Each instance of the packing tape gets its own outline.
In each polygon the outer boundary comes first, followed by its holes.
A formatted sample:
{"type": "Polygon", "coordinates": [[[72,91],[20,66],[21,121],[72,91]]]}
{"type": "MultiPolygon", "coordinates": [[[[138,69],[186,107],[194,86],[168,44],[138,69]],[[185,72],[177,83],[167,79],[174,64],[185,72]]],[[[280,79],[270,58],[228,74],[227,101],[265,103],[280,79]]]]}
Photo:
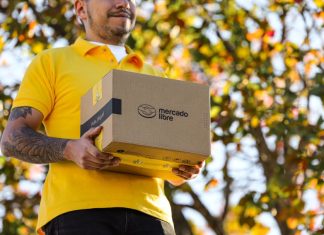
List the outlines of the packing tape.
{"type": "Polygon", "coordinates": [[[102,130],[99,135],[95,138],[95,145],[101,152],[102,150],[102,144],[103,134],[103,130],[102,130]]]}
{"type": "Polygon", "coordinates": [[[98,101],[102,99],[102,81],[100,80],[99,82],[94,85],[92,89],[93,101],[93,106],[96,105],[98,101]]]}
{"type": "Polygon", "coordinates": [[[126,154],[124,153],[112,153],[112,155],[120,158],[121,160],[121,164],[145,168],[155,170],[164,170],[171,171],[173,167],[174,168],[175,168],[179,167],[179,163],[177,163],[166,161],[155,159],[148,158],[135,155],[126,154]]]}

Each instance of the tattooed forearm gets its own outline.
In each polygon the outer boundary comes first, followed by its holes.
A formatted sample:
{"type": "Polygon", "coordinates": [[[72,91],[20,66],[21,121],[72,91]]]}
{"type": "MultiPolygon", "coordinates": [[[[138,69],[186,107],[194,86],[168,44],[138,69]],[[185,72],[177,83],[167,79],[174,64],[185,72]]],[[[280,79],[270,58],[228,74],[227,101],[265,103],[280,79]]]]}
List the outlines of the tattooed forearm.
{"type": "Polygon", "coordinates": [[[13,121],[19,118],[20,117],[26,118],[28,114],[32,115],[32,108],[30,107],[20,107],[18,108],[14,108],[11,112],[9,117],[9,121],[13,121]]]}
{"type": "Polygon", "coordinates": [[[33,163],[44,163],[56,162],[64,160],[63,153],[68,140],[64,139],[54,138],[48,137],[39,133],[28,127],[24,125],[24,127],[19,128],[12,131],[5,142],[3,143],[3,147],[5,150],[5,155],[15,157],[21,160],[33,163]]]}

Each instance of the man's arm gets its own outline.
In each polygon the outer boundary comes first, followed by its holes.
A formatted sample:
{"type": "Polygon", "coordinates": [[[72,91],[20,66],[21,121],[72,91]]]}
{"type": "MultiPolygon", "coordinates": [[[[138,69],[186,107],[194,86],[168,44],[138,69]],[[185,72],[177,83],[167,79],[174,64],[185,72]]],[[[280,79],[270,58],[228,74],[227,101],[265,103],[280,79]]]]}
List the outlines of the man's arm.
{"type": "Polygon", "coordinates": [[[62,161],[64,159],[63,152],[68,141],[64,139],[52,138],[47,137],[35,131],[39,128],[39,127],[44,116],[38,111],[29,107],[21,107],[13,109],[9,117],[9,119],[1,140],[1,149],[4,155],[8,156],[12,156],[24,161],[34,163],[46,163],[62,161]]]}
{"type": "Polygon", "coordinates": [[[9,120],[2,137],[1,142],[1,149],[4,155],[14,157],[27,162],[44,164],[48,163],[57,162],[65,160],[69,160],[73,161],[82,168],[87,169],[99,170],[111,166],[119,165],[119,159],[110,155],[111,154],[102,153],[95,147],[93,139],[100,133],[101,127],[91,129],[87,132],[78,140],[73,140],[49,137],[35,131],[39,128],[44,116],[37,110],[30,107],[20,107],[13,109],[9,117],[9,120]]]}

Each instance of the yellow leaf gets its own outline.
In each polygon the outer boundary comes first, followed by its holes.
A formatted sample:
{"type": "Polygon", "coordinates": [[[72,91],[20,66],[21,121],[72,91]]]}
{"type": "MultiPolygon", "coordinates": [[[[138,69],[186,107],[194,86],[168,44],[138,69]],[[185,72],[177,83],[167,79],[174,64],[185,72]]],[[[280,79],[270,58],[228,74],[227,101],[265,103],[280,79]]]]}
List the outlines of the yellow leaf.
{"type": "Polygon", "coordinates": [[[300,81],[300,77],[299,74],[296,70],[292,70],[289,72],[289,76],[291,80],[291,81],[296,82],[296,81],[300,81]]]}
{"type": "Polygon", "coordinates": [[[314,15],[316,18],[324,20],[324,11],[320,11],[322,12],[317,13],[314,15]]]}
{"type": "Polygon", "coordinates": [[[211,118],[215,118],[217,116],[220,111],[220,107],[216,106],[213,106],[215,107],[212,107],[210,112],[211,118]]]}
{"type": "Polygon", "coordinates": [[[295,229],[298,225],[298,219],[290,217],[290,218],[287,219],[287,226],[291,229],[295,229]]]}
{"type": "Polygon", "coordinates": [[[324,7],[324,1],[322,0],[314,0],[314,2],[317,6],[317,7],[321,8],[324,7]]]}
{"type": "Polygon", "coordinates": [[[6,216],[5,215],[5,219],[12,223],[13,222],[17,219],[16,218],[12,212],[8,212],[6,216]]]}
{"type": "Polygon", "coordinates": [[[257,90],[254,92],[254,96],[259,100],[263,100],[264,96],[265,98],[266,92],[265,90],[257,90]]]}
{"type": "Polygon", "coordinates": [[[28,235],[29,233],[29,231],[27,227],[23,226],[21,228],[20,226],[18,230],[19,234],[20,235],[28,235]]]}
{"type": "Polygon", "coordinates": [[[249,217],[253,217],[257,216],[260,212],[260,210],[258,208],[254,207],[249,207],[245,210],[244,215],[249,217]]]}
{"type": "Polygon", "coordinates": [[[276,0],[276,2],[281,3],[294,3],[295,0],[276,0]]]}
{"type": "Polygon", "coordinates": [[[2,37],[0,37],[0,52],[3,50],[4,46],[4,42],[2,37]]]}
{"type": "Polygon", "coordinates": [[[251,120],[251,126],[254,128],[258,126],[260,122],[259,118],[255,116],[253,116],[253,118],[251,120]]]}
{"type": "Polygon", "coordinates": [[[248,75],[252,75],[255,71],[255,69],[250,67],[246,69],[246,74],[248,75]]]}
{"type": "Polygon", "coordinates": [[[281,52],[284,48],[284,46],[280,43],[276,43],[274,47],[275,50],[279,52],[281,52]]]}
{"type": "Polygon", "coordinates": [[[264,61],[268,58],[268,53],[264,52],[261,52],[260,54],[260,58],[263,62],[264,61]]]}
{"type": "Polygon", "coordinates": [[[249,52],[250,52],[248,48],[246,47],[240,47],[237,51],[237,53],[238,57],[243,59],[248,57],[249,56],[249,52]]]}
{"type": "Polygon", "coordinates": [[[267,227],[259,223],[257,223],[251,230],[251,235],[264,235],[268,234],[269,230],[270,231],[269,227],[267,227]]]}
{"type": "Polygon", "coordinates": [[[318,132],[318,136],[320,137],[324,137],[324,130],[322,130],[318,132]]]}
{"type": "Polygon", "coordinates": [[[216,95],[212,97],[213,101],[216,103],[220,104],[222,101],[223,100],[221,96],[216,95]]]}
{"type": "Polygon", "coordinates": [[[279,11],[277,10],[281,7],[279,5],[274,3],[275,4],[273,4],[269,6],[269,10],[274,11],[279,11]]]}
{"type": "Polygon", "coordinates": [[[267,196],[264,196],[259,200],[263,203],[268,203],[270,200],[271,199],[267,196]]]}
{"type": "Polygon", "coordinates": [[[297,60],[295,58],[291,58],[289,57],[285,59],[285,61],[286,65],[290,68],[294,67],[297,63],[297,60]]]}
{"type": "Polygon", "coordinates": [[[37,54],[43,50],[44,49],[44,45],[43,44],[39,42],[35,42],[32,46],[32,48],[31,48],[34,53],[37,54]]]}
{"type": "Polygon", "coordinates": [[[250,41],[257,40],[261,38],[264,33],[264,31],[260,28],[251,33],[247,33],[246,36],[246,38],[250,41]]]}
{"type": "Polygon", "coordinates": [[[206,44],[202,46],[202,48],[201,46],[199,50],[201,54],[208,56],[212,55],[212,51],[209,45],[206,44]]]}
{"type": "Polygon", "coordinates": [[[227,215],[224,224],[224,228],[226,232],[226,234],[237,235],[249,235],[250,228],[249,230],[249,228],[246,224],[242,225],[239,224],[239,215],[241,211],[242,208],[237,206],[238,207],[231,208],[231,209],[227,215]]]}
{"type": "Polygon", "coordinates": [[[31,21],[33,22],[30,22],[29,26],[29,30],[35,30],[33,29],[37,26],[37,22],[35,21],[31,21]]]}
{"type": "Polygon", "coordinates": [[[231,82],[227,81],[223,88],[223,95],[228,95],[230,91],[231,85],[232,85],[231,82]]]}
{"type": "Polygon", "coordinates": [[[210,180],[206,185],[204,190],[207,191],[211,189],[212,188],[216,187],[218,184],[218,180],[214,178],[210,180]]]}
{"type": "Polygon", "coordinates": [[[275,122],[282,122],[284,118],[284,115],[279,113],[277,114],[275,114],[271,116],[267,119],[266,120],[266,124],[269,125],[270,125],[275,122]]]}
{"type": "Polygon", "coordinates": [[[209,71],[212,76],[217,76],[221,71],[219,66],[218,63],[214,62],[210,65],[210,69],[209,71]]]}
{"type": "Polygon", "coordinates": [[[19,41],[21,42],[25,40],[25,35],[24,34],[20,34],[18,38],[19,41]]]}
{"type": "Polygon", "coordinates": [[[61,10],[61,13],[62,15],[66,13],[68,9],[67,6],[68,5],[64,5],[61,10]]]}

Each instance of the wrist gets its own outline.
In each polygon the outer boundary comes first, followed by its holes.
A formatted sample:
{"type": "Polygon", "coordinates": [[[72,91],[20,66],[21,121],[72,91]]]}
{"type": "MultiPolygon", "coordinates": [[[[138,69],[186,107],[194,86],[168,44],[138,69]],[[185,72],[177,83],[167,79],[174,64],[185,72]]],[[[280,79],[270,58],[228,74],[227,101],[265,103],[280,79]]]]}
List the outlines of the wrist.
{"type": "Polygon", "coordinates": [[[71,158],[71,155],[70,155],[74,140],[67,140],[65,146],[63,150],[63,159],[65,160],[69,160],[70,162],[71,158]]]}

